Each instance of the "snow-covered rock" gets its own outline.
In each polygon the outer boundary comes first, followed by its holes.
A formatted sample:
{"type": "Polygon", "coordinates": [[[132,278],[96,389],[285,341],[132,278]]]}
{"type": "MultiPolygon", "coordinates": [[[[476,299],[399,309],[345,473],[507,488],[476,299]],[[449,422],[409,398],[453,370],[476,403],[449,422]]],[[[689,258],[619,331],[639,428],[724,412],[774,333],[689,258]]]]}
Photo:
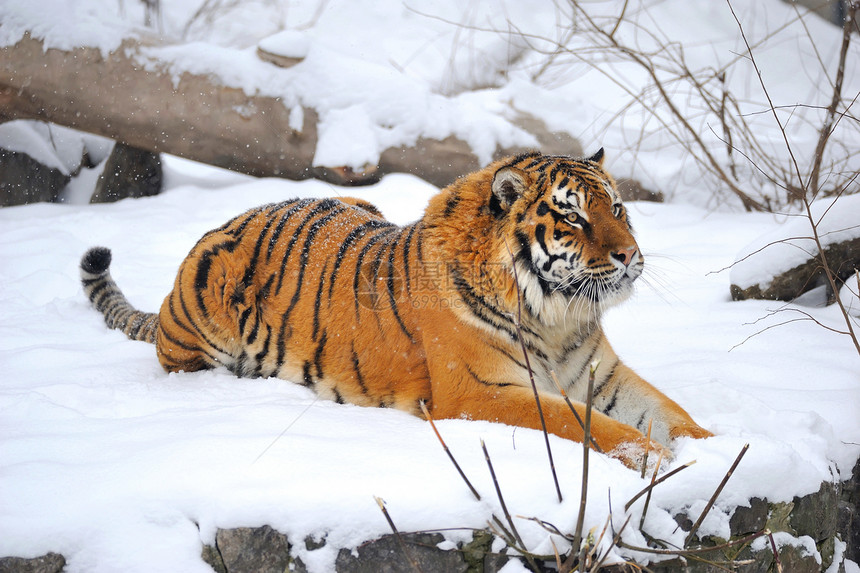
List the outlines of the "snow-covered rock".
{"type": "Polygon", "coordinates": [[[95,190],[90,200],[94,203],[112,202],[129,197],[142,197],[156,195],[161,191],[163,182],[162,166],[159,154],[143,150],[121,143],[117,143],[105,163],[104,168],[96,183],[95,190]]]}
{"type": "Polygon", "coordinates": [[[286,30],[260,40],[257,46],[257,53],[263,59],[284,68],[292,67],[300,62],[307,56],[310,45],[310,38],[304,33],[293,30],[286,30]]]}
{"type": "MultiPolygon", "coordinates": [[[[739,300],[753,298],[775,300],[793,300],[805,292],[821,285],[824,277],[817,246],[813,237],[812,221],[803,213],[794,213],[742,249],[737,256],[730,275],[732,299],[739,300]]],[[[810,211],[812,219],[816,223],[817,233],[830,269],[842,282],[852,276],[860,266],[860,194],[837,198],[825,198],[812,203],[810,211]]]]}

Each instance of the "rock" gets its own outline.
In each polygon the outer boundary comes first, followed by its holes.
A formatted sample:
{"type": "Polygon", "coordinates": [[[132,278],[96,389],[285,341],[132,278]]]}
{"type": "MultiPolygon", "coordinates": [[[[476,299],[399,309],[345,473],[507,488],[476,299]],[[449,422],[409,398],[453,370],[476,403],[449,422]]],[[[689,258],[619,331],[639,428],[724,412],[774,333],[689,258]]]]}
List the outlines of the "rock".
{"type": "Polygon", "coordinates": [[[765,527],[768,516],[768,505],[765,500],[758,498],[751,498],[749,507],[740,506],[736,508],[730,519],[730,531],[733,536],[741,536],[751,534],[760,531],[765,527]]]}
{"type": "MultiPolygon", "coordinates": [[[[685,562],[679,558],[648,566],[648,570],[654,573],[720,573],[728,571],[739,573],[769,573],[776,570],[774,557],[769,541],[764,549],[753,552],[748,543],[731,548],[700,554],[695,558],[690,558],[685,562]]],[[[779,549],[779,557],[784,573],[820,573],[822,567],[813,555],[806,553],[803,548],[790,545],[785,545],[779,549]]]]}
{"type": "Polygon", "coordinates": [[[86,162],[86,149],[82,133],[40,121],[14,120],[0,124],[0,206],[15,205],[56,200],[71,178],[77,174],[86,162]]]}
{"type": "Polygon", "coordinates": [[[210,566],[217,573],[228,573],[225,565],[216,547],[204,544],[201,554],[202,560],[210,566]]]}
{"type": "Polygon", "coordinates": [[[404,549],[396,535],[388,535],[360,546],[355,553],[347,549],[342,549],[337,556],[336,569],[339,573],[409,573],[418,570],[428,573],[454,573],[467,571],[468,566],[462,554],[457,551],[446,551],[436,547],[444,538],[439,534],[411,533],[400,536],[404,543],[409,556],[405,554],[404,549]]]}
{"type": "Polygon", "coordinates": [[[623,201],[643,201],[658,202],[662,203],[664,200],[664,196],[661,192],[653,191],[644,187],[641,182],[635,179],[617,179],[617,187],[623,201]]]}
{"type": "Polygon", "coordinates": [[[817,548],[821,556],[822,563],[821,564],[821,569],[825,570],[829,569],[833,561],[835,555],[836,541],[836,537],[831,537],[818,544],[817,548]]]}
{"type": "MultiPolygon", "coordinates": [[[[537,149],[546,154],[555,155],[569,155],[575,157],[584,157],[585,153],[582,144],[566,132],[550,131],[544,122],[538,118],[524,112],[518,112],[517,117],[511,122],[534,136],[538,143],[537,149]]],[[[534,148],[520,147],[513,147],[497,151],[496,158],[532,150],[534,148]]]]}
{"type": "MultiPolygon", "coordinates": [[[[258,528],[240,528],[228,530],[219,530],[216,535],[216,550],[226,573],[282,573],[286,571],[291,562],[290,547],[287,537],[268,526],[263,526],[258,528]]],[[[217,571],[217,559],[213,559],[214,563],[207,561],[217,571]]],[[[204,549],[204,556],[208,553],[204,549]]],[[[210,550],[210,558],[213,557],[210,550]]]]}
{"type": "Polygon", "coordinates": [[[8,557],[0,558],[0,573],[59,573],[64,569],[66,562],[64,556],[54,553],[48,553],[46,555],[30,559],[15,557],[8,557]]]}
{"type": "Polygon", "coordinates": [[[492,534],[487,531],[474,531],[473,538],[470,543],[462,547],[462,554],[470,570],[476,570],[485,571],[484,563],[485,558],[491,550],[494,538],[492,534]]]}
{"type": "MultiPolygon", "coordinates": [[[[817,257],[811,257],[803,263],[774,276],[768,285],[757,284],[744,288],[734,284],[730,287],[733,300],[757,299],[790,301],[813,288],[823,284],[824,276],[820,261],[817,257]]],[[[824,253],[830,267],[839,280],[839,285],[854,275],[854,270],[860,268],[860,237],[831,244],[825,248],[824,253]]]]}
{"type": "MultiPolygon", "coordinates": [[[[758,299],[790,301],[815,288],[823,287],[827,294],[817,298],[822,302],[833,302],[835,298],[832,287],[826,279],[821,263],[817,243],[813,240],[810,220],[805,216],[796,216],[774,225],[764,234],[739,251],[730,273],[731,293],[733,300],[758,299]]],[[[823,252],[838,288],[847,280],[855,276],[855,269],[860,268],[860,235],[856,223],[860,216],[860,194],[841,196],[835,203],[832,198],[815,201],[810,206],[810,215],[817,223],[816,228],[823,252]]]]}
{"type": "Polygon", "coordinates": [[[722,573],[729,571],[740,573],[769,573],[773,560],[771,551],[762,551],[753,553],[747,545],[738,552],[737,548],[732,556],[727,556],[717,551],[699,555],[699,559],[690,558],[685,561],[680,558],[673,559],[648,566],[647,570],[653,573],[722,573]]]}
{"type": "MultiPolygon", "coordinates": [[[[619,564],[602,568],[607,573],[624,573],[641,570],[640,565],[655,573],[714,573],[728,571],[743,573],[770,573],[776,569],[771,541],[761,537],[753,546],[748,536],[768,529],[774,533],[783,570],[787,573],[816,573],[832,567],[837,539],[847,544],[844,557],[856,561],[860,547],[860,459],[850,479],[838,484],[824,483],[817,492],[785,502],[770,503],[766,499],[752,498],[748,507],[737,507],[729,519],[731,542],[706,537],[701,541],[695,540],[691,548],[712,548],[685,561],[680,557],[656,563],[619,564]]],[[[334,570],[338,573],[377,573],[412,572],[418,569],[426,573],[445,572],[493,573],[504,569],[510,560],[519,561],[517,554],[493,553],[493,546],[497,539],[490,531],[475,531],[471,541],[456,548],[441,549],[437,546],[445,539],[441,534],[417,533],[385,536],[368,542],[354,549],[342,548],[337,555],[334,570]]],[[[219,530],[216,535],[216,546],[203,548],[203,559],[218,573],[228,573],[290,571],[306,573],[306,567],[291,551],[291,546],[286,536],[266,526],[254,529],[219,530]]],[[[308,551],[319,550],[329,542],[326,538],[309,537],[302,542],[308,551]]],[[[674,518],[683,530],[688,531],[693,523],[686,514],[681,513],[674,518]]],[[[5,560],[0,560],[0,573],[19,570],[1,568],[5,560]]]]}
{"type": "Polygon", "coordinates": [[[808,554],[803,548],[791,545],[787,545],[780,548],[779,555],[783,571],[794,573],[821,573],[821,566],[813,555],[808,554]]]}
{"type": "Polygon", "coordinates": [[[845,558],[860,563],[860,458],[855,465],[850,479],[842,483],[842,491],[837,508],[837,516],[838,530],[842,540],[846,543],[845,558]]]}
{"type": "Polygon", "coordinates": [[[45,166],[26,154],[0,148],[0,206],[10,206],[41,202],[52,202],[56,200],[60,192],[70,180],[71,176],[58,169],[45,166]]]}
{"type": "Polygon", "coordinates": [[[293,30],[284,30],[261,40],[257,47],[257,55],[261,59],[283,68],[289,68],[303,61],[307,54],[310,46],[310,38],[304,33],[293,30]]]}
{"type": "Polygon", "coordinates": [[[790,523],[797,536],[810,536],[817,544],[835,535],[837,528],[838,503],[839,499],[838,489],[832,484],[824,483],[818,492],[800,498],[794,497],[794,507],[790,515],[790,523]]]}
{"type": "Polygon", "coordinates": [[[161,191],[162,183],[162,168],[159,154],[132,147],[118,142],[108,158],[91,199],[91,203],[99,203],[112,202],[129,197],[140,197],[156,195],[161,191]]]}
{"type": "Polygon", "coordinates": [[[419,138],[413,146],[389,148],[383,151],[378,162],[378,176],[396,172],[406,172],[417,176],[440,188],[445,187],[462,175],[480,169],[480,163],[467,143],[453,136],[440,140],[419,138]]]}

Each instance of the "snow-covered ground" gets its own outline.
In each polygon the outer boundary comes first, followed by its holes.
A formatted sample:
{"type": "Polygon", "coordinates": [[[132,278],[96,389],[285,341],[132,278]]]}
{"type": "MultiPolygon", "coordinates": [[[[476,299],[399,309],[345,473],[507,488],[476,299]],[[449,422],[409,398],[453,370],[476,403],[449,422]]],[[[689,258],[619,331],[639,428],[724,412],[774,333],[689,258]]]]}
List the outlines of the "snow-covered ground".
{"type": "MultiPolygon", "coordinates": [[[[439,421],[439,429],[484,500],[475,501],[448,461],[427,423],[400,412],[319,402],[308,390],[286,381],[237,379],[225,370],[167,375],[159,367],[153,347],[108,330],[80,291],[77,266],[81,253],[94,244],[114,249],[113,275],[136,306],[157,309],[183,256],[202,233],[251,206],[290,197],[357,194],[377,203],[391,220],[405,223],[418,217],[434,188],[408,175],[391,175],[373,187],[346,190],[311,181],[253,180],[167,158],[168,190],[162,196],[89,206],[41,204],[0,209],[0,362],[3,372],[0,399],[0,554],[33,556],[54,550],[68,557],[68,571],[208,571],[199,556],[202,542],[212,543],[215,529],[270,524],[300,543],[307,535],[328,540],[325,548],[300,554],[313,571],[329,571],[338,547],[350,547],[390,531],[373,497],[381,496],[400,531],[455,528],[446,534],[454,540],[470,536],[463,528],[484,527],[492,512],[501,515],[479,443],[485,439],[512,515],[536,516],[569,531],[576,521],[581,467],[581,445],[551,439],[566,501],[557,503],[541,435],[535,431],[469,421],[439,421]]],[[[729,302],[728,272],[712,273],[731,264],[734,253],[773,223],[769,216],[713,213],[690,206],[638,203],[630,207],[648,267],[635,298],[609,314],[605,325],[619,355],[717,434],[715,439],[679,442],[671,467],[694,459],[698,462],[655,492],[645,525],[651,535],[681,543],[672,515],[687,508],[696,517],[744,443],[751,448],[701,530],[726,536],[729,509],[755,495],[777,501],[816,491],[821,481],[846,478],[859,452],[858,357],[847,340],[809,322],[789,323],[743,341],[781,317],[754,323],[777,305],[763,302],[729,302]]],[[[646,484],[638,475],[610,458],[592,460],[586,528],[603,526],[611,504],[616,528],[624,521],[623,504],[646,484]]],[[[531,549],[552,553],[549,534],[523,519],[517,526],[531,549]]],[[[839,326],[834,309],[808,309],[822,323],[839,326]]],[[[633,527],[624,536],[630,544],[644,543],[633,527]]],[[[637,524],[642,502],[631,508],[637,524]]]]}

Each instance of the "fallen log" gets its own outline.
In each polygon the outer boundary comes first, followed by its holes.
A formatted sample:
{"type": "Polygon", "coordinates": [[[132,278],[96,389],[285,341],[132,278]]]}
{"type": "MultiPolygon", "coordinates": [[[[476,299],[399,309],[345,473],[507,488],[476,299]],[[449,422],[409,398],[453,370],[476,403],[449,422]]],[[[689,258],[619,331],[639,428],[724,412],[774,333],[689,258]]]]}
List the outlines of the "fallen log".
{"type": "MultiPolygon", "coordinates": [[[[119,49],[105,55],[97,48],[79,47],[69,51],[48,48],[39,40],[27,35],[14,45],[0,48],[0,122],[15,119],[39,119],[103,136],[153,153],[163,152],[260,177],[273,176],[296,180],[317,178],[340,184],[370,184],[388,172],[410,172],[438,186],[446,185],[460,175],[478,168],[480,162],[467,143],[452,136],[441,140],[420,138],[412,145],[384,149],[377,165],[358,171],[345,167],[312,165],[317,142],[318,113],[312,108],[291,109],[279,98],[246,94],[242,89],[221,85],[209,76],[183,73],[177,82],[170,74],[144,68],[135,57],[143,43],[127,39],[119,49]]],[[[567,134],[550,133],[541,122],[525,115],[519,125],[534,135],[546,153],[582,154],[581,146],[567,134]]],[[[498,156],[520,150],[519,149],[497,149],[498,156]]]]}

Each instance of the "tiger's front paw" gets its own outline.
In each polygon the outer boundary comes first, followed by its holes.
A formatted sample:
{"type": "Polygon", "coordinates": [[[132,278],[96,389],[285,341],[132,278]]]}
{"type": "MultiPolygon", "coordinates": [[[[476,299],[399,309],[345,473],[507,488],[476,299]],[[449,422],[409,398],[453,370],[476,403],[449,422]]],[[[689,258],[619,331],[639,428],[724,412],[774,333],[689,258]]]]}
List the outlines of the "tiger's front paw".
{"type": "Polygon", "coordinates": [[[672,440],[677,438],[688,437],[695,439],[702,439],[715,436],[713,433],[693,422],[686,422],[674,426],[670,430],[669,435],[672,440]]]}
{"type": "Polygon", "coordinates": [[[606,453],[610,456],[619,460],[629,468],[636,470],[641,470],[644,462],[649,473],[655,471],[658,460],[662,457],[663,461],[667,461],[673,458],[672,452],[666,447],[652,440],[648,440],[644,435],[631,441],[622,442],[606,453]]]}

